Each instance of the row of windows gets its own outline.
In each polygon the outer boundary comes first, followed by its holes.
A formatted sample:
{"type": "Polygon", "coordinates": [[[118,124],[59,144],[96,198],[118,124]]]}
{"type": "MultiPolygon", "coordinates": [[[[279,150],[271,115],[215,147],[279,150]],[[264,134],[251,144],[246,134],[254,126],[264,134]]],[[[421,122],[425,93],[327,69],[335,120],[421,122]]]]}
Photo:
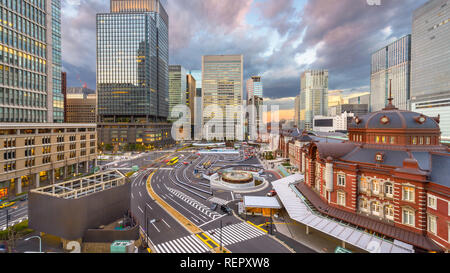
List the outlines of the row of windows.
{"type": "MultiPolygon", "coordinates": [[[[45,26],[46,25],[45,18],[45,13],[34,8],[33,7],[31,13],[25,14],[17,14],[8,10],[3,6],[0,13],[0,22],[4,25],[2,26],[7,26],[26,34],[33,38],[41,41],[45,41],[45,35],[46,31],[45,26]]],[[[30,11],[28,8],[25,12],[30,11]]]]}
{"type": "Polygon", "coordinates": [[[34,122],[39,123],[46,122],[47,118],[46,111],[32,110],[26,109],[10,108],[0,107],[0,122],[34,122]]]}
{"type": "MultiPolygon", "coordinates": [[[[34,58],[36,57],[30,55],[28,54],[36,55],[36,56],[44,59],[47,57],[46,50],[47,46],[45,44],[27,37],[26,36],[11,30],[5,27],[0,26],[0,42],[4,44],[19,50],[24,51],[22,52],[14,50],[17,54],[19,53],[29,58],[33,57],[34,58]]],[[[9,49],[10,52],[14,49],[9,49]]]]}
{"type": "Polygon", "coordinates": [[[30,92],[22,91],[11,89],[0,87],[0,104],[9,105],[23,106],[28,107],[35,107],[46,108],[46,103],[47,97],[45,94],[41,94],[30,92]]]}
{"type": "Polygon", "coordinates": [[[24,69],[30,70],[41,73],[47,73],[46,64],[46,60],[12,49],[5,46],[0,45],[0,61],[12,65],[17,66],[24,69]]]}
{"type": "Polygon", "coordinates": [[[34,90],[37,91],[46,92],[47,84],[47,77],[43,75],[38,74],[11,67],[0,65],[0,84],[8,86],[16,87],[24,89],[34,90]]]}

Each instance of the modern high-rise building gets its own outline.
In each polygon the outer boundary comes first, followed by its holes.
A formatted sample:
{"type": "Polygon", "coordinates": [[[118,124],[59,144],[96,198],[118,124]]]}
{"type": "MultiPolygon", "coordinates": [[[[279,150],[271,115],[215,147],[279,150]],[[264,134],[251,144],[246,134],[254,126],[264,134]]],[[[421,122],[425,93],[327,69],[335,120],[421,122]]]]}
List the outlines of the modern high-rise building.
{"type": "Polygon", "coordinates": [[[172,110],[175,106],[180,105],[186,105],[187,81],[187,76],[186,69],[180,65],[170,65],[169,68],[169,118],[167,119],[174,121],[178,120],[179,116],[172,116],[172,110]]]}
{"type": "Polygon", "coordinates": [[[159,0],[111,0],[111,12],[97,14],[97,82],[99,133],[99,142],[107,144],[136,143],[141,143],[150,147],[157,146],[169,138],[170,126],[166,122],[168,116],[169,60],[168,30],[169,20],[165,9],[159,0]]]}
{"type": "Polygon", "coordinates": [[[195,117],[195,107],[196,87],[196,82],[195,78],[192,75],[188,74],[186,76],[186,104],[189,109],[190,109],[191,117],[191,123],[192,127],[194,125],[195,117]]]}
{"type": "Polygon", "coordinates": [[[263,93],[263,84],[260,76],[253,76],[247,80],[247,98],[248,112],[247,110],[248,120],[247,133],[251,140],[256,140],[260,138],[260,135],[263,124],[263,116],[262,107],[264,102],[263,93]]]}
{"type": "Polygon", "coordinates": [[[294,108],[294,125],[298,128],[300,128],[300,95],[298,95],[295,97],[294,108]]]}
{"type": "Polygon", "coordinates": [[[409,110],[410,90],[411,49],[411,35],[407,35],[392,43],[372,54],[371,73],[371,112],[379,111],[386,107],[388,103],[389,93],[389,82],[392,81],[392,92],[393,102],[400,110],[409,110]]]}
{"type": "Polygon", "coordinates": [[[447,0],[430,0],[413,13],[412,32],[412,44],[411,53],[412,57],[411,66],[411,106],[412,110],[430,116],[441,115],[440,124],[443,138],[450,138],[450,106],[449,102],[450,94],[450,52],[449,48],[450,34],[450,2],[447,0]]]}
{"type": "Polygon", "coordinates": [[[71,175],[90,171],[95,164],[97,154],[96,125],[88,124],[64,124],[64,99],[65,73],[61,73],[61,0],[38,0],[32,1],[16,0],[14,1],[0,1],[0,144],[0,199],[9,198],[43,185],[54,183],[71,175]]]}
{"type": "Polygon", "coordinates": [[[64,116],[64,100],[61,90],[61,52],[60,1],[51,0],[27,1],[20,0],[16,1],[0,1],[0,8],[0,60],[0,122],[24,122],[28,123],[57,122],[63,122],[64,116]]]}
{"type": "Polygon", "coordinates": [[[202,117],[203,131],[203,137],[210,140],[237,140],[244,139],[244,122],[245,116],[242,111],[243,93],[243,55],[216,55],[212,56],[202,56],[202,106],[203,112],[202,117]]]}
{"type": "Polygon", "coordinates": [[[313,130],[313,124],[314,116],[319,115],[323,116],[327,116],[328,108],[328,70],[324,69],[318,70],[308,70],[302,73],[301,77],[300,110],[300,129],[313,130]]]}
{"type": "Polygon", "coordinates": [[[194,123],[194,128],[192,132],[194,133],[194,139],[197,140],[201,140],[202,138],[202,109],[203,111],[202,104],[202,71],[200,70],[192,70],[191,69],[190,74],[195,80],[196,86],[196,92],[194,100],[194,108],[193,112],[194,120],[193,125],[194,123]]]}

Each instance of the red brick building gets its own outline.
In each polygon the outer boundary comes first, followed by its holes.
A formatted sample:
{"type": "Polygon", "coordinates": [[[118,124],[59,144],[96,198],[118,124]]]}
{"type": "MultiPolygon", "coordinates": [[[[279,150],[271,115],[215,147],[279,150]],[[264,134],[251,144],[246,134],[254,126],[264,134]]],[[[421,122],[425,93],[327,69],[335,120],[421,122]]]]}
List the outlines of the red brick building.
{"type": "Polygon", "coordinates": [[[358,228],[390,240],[398,240],[414,246],[416,251],[449,251],[450,215],[450,153],[449,148],[440,144],[440,135],[439,118],[433,118],[409,111],[398,110],[391,103],[384,110],[361,117],[356,117],[348,127],[349,141],[337,143],[311,142],[301,148],[301,152],[294,151],[295,159],[305,177],[304,181],[295,186],[315,207],[320,213],[351,224],[358,228]]]}

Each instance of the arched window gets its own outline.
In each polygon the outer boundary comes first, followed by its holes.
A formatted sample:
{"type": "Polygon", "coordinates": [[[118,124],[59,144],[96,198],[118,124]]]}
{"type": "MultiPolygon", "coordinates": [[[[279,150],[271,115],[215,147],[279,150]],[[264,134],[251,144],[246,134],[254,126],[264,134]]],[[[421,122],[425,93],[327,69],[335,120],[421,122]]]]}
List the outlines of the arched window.
{"type": "Polygon", "coordinates": [[[379,194],[380,192],[380,182],[378,180],[374,179],[373,181],[372,179],[372,190],[374,194],[379,194]]]}
{"type": "Polygon", "coordinates": [[[360,201],[360,209],[363,211],[368,212],[369,210],[369,205],[368,201],[364,198],[361,198],[360,201]]]}
{"type": "Polygon", "coordinates": [[[361,177],[360,180],[360,190],[362,191],[366,191],[368,188],[368,182],[367,178],[363,177],[361,177]]]}
{"type": "Polygon", "coordinates": [[[386,218],[390,220],[394,220],[394,207],[391,205],[386,205],[384,209],[384,214],[386,218]]]}
{"type": "Polygon", "coordinates": [[[388,197],[393,197],[393,191],[394,191],[392,183],[388,183],[390,182],[386,183],[385,183],[384,187],[385,191],[385,195],[388,197]]]}
{"type": "Polygon", "coordinates": [[[415,226],[415,214],[414,210],[406,208],[404,208],[402,212],[402,223],[406,225],[413,226],[415,226]]]}
{"type": "Polygon", "coordinates": [[[371,203],[371,211],[373,215],[380,216],[381,208],[380,203],[377,201],[375,201],[371,203]]]}

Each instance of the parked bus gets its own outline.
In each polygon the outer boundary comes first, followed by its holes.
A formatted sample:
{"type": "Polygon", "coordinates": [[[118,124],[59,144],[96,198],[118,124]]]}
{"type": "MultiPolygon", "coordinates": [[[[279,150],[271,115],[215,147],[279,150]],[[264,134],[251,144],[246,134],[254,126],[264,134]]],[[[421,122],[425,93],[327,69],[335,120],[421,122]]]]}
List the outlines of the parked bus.
{"type": "Polygon", "coordinates": [[[166,164],[170,166],[175,164],[180,160],[178,159],[180,158],[176,157],[172,159],[166,164]]]}

